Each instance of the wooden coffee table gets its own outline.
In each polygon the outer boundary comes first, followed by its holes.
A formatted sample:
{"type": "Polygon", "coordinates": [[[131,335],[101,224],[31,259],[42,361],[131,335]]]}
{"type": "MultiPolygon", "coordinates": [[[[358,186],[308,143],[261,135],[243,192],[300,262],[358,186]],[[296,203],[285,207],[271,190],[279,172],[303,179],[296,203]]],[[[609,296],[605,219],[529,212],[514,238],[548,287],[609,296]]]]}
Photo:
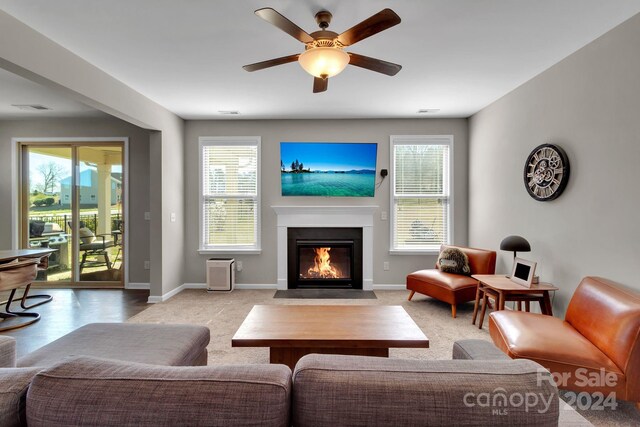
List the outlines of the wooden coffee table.
{"type": "Polygon", "coordinates": [[[256,305],[252,309],[232,339],[232,347],[270,347],[270,362],[284,364],[293,369],[298,360],[304,355],[312,353],[358,355],[388,357],[390,348],[429,348],[429,340],[401,306],[345,305],[256,305]]]}

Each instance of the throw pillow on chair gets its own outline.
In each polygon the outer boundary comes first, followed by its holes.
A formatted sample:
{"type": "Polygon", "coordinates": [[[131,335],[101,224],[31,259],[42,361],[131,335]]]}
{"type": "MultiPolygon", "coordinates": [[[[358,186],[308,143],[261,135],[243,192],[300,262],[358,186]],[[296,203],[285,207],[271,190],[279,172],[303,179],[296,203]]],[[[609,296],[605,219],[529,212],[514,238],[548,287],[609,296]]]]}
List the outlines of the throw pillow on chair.
{"type": "Polygon", "coordinates": [[[83,245],[84,244],[88,244],[92,243],[96,239],[95,235],[89,228],[85,227],[78,229],[79,233],[79,238],[83,245]]]}
{"type": "Polygon", "coordinates": [[[439,255],[438,262],[439,269],[444,272],[469,276],[471,272],[467,255],[459,249],[449,247],[442,250],[439,255]]]}

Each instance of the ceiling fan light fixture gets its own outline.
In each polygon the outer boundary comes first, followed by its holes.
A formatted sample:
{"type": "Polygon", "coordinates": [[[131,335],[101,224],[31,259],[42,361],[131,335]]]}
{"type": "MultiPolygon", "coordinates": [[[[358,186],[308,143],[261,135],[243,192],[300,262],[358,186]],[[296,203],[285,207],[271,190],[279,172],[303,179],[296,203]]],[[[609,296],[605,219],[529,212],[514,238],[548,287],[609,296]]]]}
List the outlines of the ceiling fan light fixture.
{"type": "Polygon", "coordinates": [[[336,47],[313,47],[306,50],[299,55],[298,62],[303,69],[314,77],[323,78],[327,78],[332,77],[342,72],[349,63],[350,59],[350,55],[341,49],[336,47]]]}

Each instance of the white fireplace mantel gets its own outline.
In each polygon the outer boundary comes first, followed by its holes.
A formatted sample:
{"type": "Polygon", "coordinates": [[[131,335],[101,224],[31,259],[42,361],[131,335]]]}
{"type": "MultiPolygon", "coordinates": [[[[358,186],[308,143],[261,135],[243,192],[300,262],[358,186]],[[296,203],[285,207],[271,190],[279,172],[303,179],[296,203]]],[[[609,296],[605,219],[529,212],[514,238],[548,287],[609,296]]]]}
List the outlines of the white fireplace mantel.
{"type": "Polygon", "coordinates": [[[287,290],[287,227],[362,227],[363,233],[363,290],[373,290],[373,215],[379,206],[272,206],[277,216],[277,281],[278,289],[287,290]]]}

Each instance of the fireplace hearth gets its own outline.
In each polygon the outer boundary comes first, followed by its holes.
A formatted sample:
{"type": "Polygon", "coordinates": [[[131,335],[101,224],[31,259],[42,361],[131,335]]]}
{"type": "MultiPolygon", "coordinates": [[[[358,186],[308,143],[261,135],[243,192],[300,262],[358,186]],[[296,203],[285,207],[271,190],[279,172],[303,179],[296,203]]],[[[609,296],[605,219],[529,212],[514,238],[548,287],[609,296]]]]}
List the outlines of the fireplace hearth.
{"type": "Polygon", "coordinates": [[[331,288],[362,289],[362,228],[318,228],[288,228],[287,232],[288,238],[287,252],[288,262],[288,289],[313,288],[331,288]]]}

